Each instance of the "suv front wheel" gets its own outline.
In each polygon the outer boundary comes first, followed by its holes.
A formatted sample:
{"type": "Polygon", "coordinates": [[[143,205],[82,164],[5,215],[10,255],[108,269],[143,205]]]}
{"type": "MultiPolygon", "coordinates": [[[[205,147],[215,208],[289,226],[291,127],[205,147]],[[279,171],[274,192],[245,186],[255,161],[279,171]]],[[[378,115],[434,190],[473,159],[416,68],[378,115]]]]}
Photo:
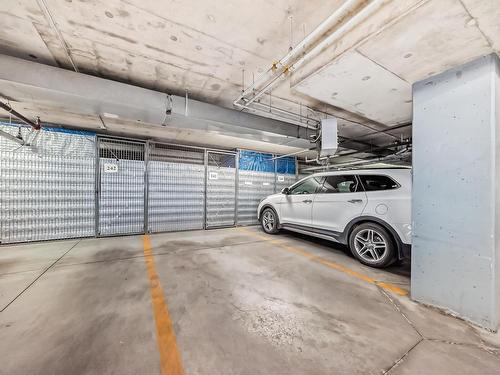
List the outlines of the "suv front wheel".
{"type": "Polygon", "coordinates": [[[379,225],[374,223],[362,223],[354,228],[349,237],[349,246],[352,253],[360,262],[366,265],[378,268],[386,267],[393,263],[396,259],[396,251],[394,242],[386,229],[379,225]]]}
{"type": "Polygon", "coordinates": [[[262,213],[261,221],[261,225],[264,231],[269,234],[276,234],[279,230],[279,221],[276,213],[273,209],[269,208],[266,208],[262,213]]]}

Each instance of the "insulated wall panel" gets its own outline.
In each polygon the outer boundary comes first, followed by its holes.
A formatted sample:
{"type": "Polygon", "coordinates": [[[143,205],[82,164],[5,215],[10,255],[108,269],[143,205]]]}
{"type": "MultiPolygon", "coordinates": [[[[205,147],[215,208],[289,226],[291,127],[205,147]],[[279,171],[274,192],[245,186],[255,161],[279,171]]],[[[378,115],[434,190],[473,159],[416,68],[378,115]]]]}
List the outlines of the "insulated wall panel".
{"type": "Polygon", "coordinates": [[[68,131],[60,129],[45,129],[35,132],[28,128],[6,125],[0,125],[1,130],[23,139],[30,146],[22,146],[0,136],[0,242],[8,243],[93,236],[95,232],[95,134],[90,132],[68,131]]]}
{"type": "Polygon", "coordinates": [[[148,165],[148,184],[149,188],[148,199],[148,232],[154,232],[199,229],[203,229],[204,225],[205,168],[204,163],[204,150],[193,149],[157,144],[152,144],[150,158],[148,165]]]}
{"type": "Polygon", "coordinates": [[[236,165],[235,161],[236,155],[220,153],[208,152],[208,159],[206,203],[206,227],[218,227],[231,226],[235,225],[236,195],[236,165]]]}
{"type": "Polygon", "coordinates": [[[144,144],[118,140],[99,139],[100,156],[99,160],[100,166],[99,212],[99,235],[110,235],[144,233],[145,173],[144,144]]]}
{"type": "Polygon", "coordinates": [[[238,203],[238,224],[243,225],[258,224],[257,215],[257,209],[261,200],[274,193],[275,173],[262,172],[243,170],[239,170],[238,203]]]}

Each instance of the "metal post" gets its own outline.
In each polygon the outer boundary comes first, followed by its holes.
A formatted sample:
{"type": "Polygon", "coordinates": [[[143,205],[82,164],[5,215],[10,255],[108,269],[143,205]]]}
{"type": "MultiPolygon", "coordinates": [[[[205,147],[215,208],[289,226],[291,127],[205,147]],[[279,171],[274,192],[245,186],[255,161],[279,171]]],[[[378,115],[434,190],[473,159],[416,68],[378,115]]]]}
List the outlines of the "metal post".
{"type": "Polygon", "coordinates": [[[148,211],[149,213],[149,201],[148,197],[149,193],[149,166],[148,168],[149,162],[150,146],[150,142],[151,141],[147,140],[144,146],[144,233],[149,233],[149,219],[148,221],[149,216],[148,211]]]}
{"type": "Polygon", "coordinates": [[[275,155],[273,154],[274,172],[274,193],[277,193],[277,180],[278,176],[277,171],[277,160],[279,160],[274,158],[278,155],[275,155]]]}
{"type": "Polygon", "coordinates": [[[99,218],[100,210],[100,138],[96,135],[95,142],[95,199],[95,237],[98,237],[100,234],[99,228],[100,224],[99,218]]]}
{"type": "Polygon", "coordinates": [[[295,170],[296,182],[299,178],[299,165],[297,157],[295,157],[295,170]]]}
{"type": "Polygon", "coordinates": [[[238,226],[238,211],[239,191],[239,159],[240,149],[236,150],[235,161],[235,226],[238,226]]]}
{"type": "Polygon", "coordinates": [[[205,173],[204,194],[204,228],[206,231],[207,227],[207,195],[208,175],[208,151],[206,148],[204,151],[204,161],[205,173]]]}

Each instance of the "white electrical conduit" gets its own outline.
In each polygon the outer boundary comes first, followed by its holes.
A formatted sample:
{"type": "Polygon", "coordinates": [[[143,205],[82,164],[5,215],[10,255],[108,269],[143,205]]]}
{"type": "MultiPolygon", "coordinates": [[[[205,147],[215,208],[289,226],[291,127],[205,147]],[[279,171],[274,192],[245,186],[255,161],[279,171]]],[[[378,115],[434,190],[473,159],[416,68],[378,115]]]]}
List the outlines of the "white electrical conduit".
{"type": "MultiPolygon", "coordinates": [[[[359,12],[352,17],[298,60],[285,67],[274,74],[266,82],[266,75],[263,75],[264,79],[260,79],[242,93],[242,94],[233,104],[240,107],[246,108],[252,103],[260,97],[267,91],[273,88],[286,71],[292,71],[297,69],[301,66],[315,57],[338,40],[343,35],[350,31],[377,11],[384,5],[393,0],[373,0],[359,12]],[[264,87],[259,90],[254,96],[243,104],[237,103],[242,100],[251,92],[256,85],[260,85],[261,81],[265,82],[264,87]]],[[[327,20],[333,19],[337,22],[350,12],[346,10],[351,8],[354,4],[359,5],[360,1],[347,1],[340,9],[333,14],[327,20]]],[[[287,62],[291,59],[287,56],[295,57],[298,53],[297,47],[304,48],[309,42],[305,44],[300,43],[282,60],[287,62]]],[[[317,35],[316,30],[306,38],[313,34],[317,35]]],[[[322,27],[323,23],[319,26],[322,27]]],[[[332,27],[330,26],[326,30],[332,27]]]]}

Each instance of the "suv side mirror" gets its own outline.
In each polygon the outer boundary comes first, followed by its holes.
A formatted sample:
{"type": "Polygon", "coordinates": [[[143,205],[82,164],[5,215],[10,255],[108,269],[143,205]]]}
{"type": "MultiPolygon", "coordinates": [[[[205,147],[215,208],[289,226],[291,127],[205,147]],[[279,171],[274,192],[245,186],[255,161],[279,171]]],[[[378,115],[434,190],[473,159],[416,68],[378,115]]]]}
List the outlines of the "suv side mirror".
{"type": "Polygon", "coordinates": [[[286,187],[282,189],[281,193],[287,195],[291,194],[290,193],[290,191],[289,187],[286,187]]]}

